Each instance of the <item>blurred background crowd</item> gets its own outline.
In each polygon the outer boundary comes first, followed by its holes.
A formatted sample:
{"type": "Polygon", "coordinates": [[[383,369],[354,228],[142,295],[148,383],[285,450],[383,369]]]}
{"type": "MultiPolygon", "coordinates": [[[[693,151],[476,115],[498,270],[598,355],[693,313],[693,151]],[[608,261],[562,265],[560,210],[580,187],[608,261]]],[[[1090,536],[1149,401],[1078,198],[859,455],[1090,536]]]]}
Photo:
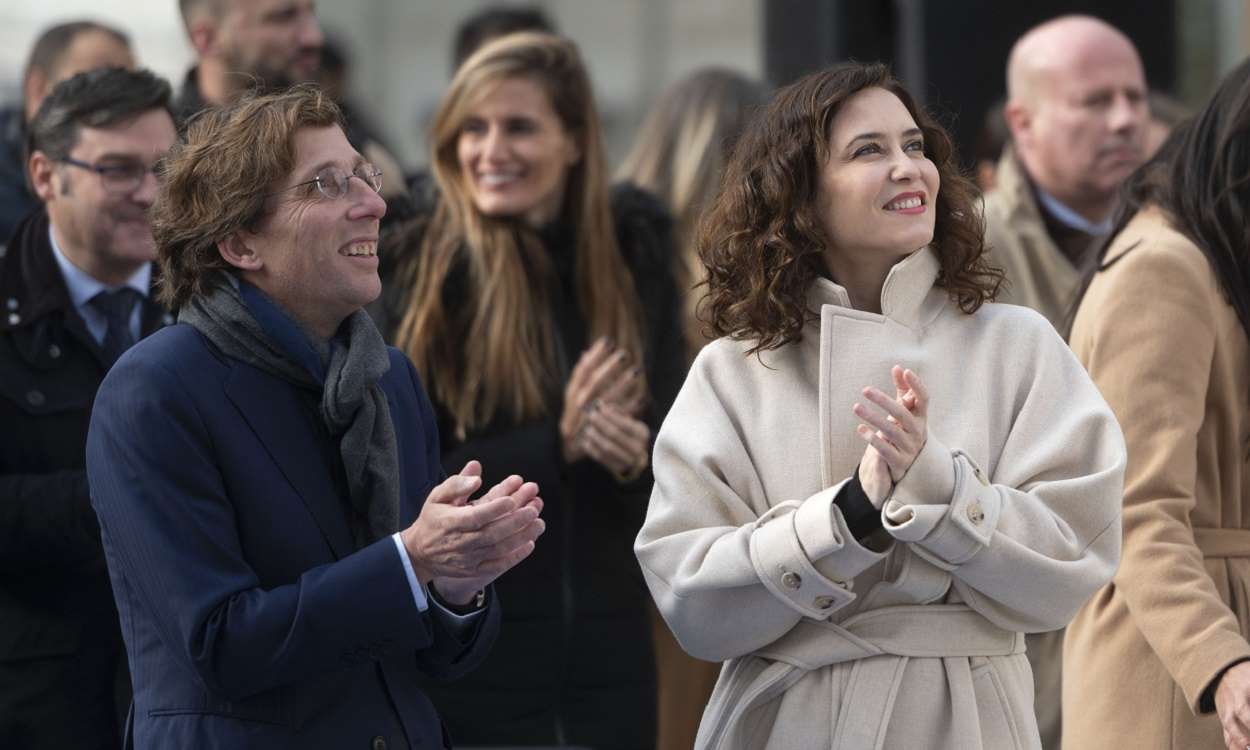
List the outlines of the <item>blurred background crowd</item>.
{"type": "MultiPolygon", "coordinates": [[[[22,149],[28,123],[54,83],[100,65],[148,68],[173,84],[170,106],[179,120],[225,97],[222,72],[230,68],[285,82],[314,79],[342,105],[349,139],[381,172],[378,186],[393,223],[418,218],[399,241],[415,249],[430,226],[458,239],[456,224],[429,205],[439,167],[432,155],[441,103],[459,63],[487,38],[520,29],[552,30],[577,44],[595,95],[609,172],[659,197],[612,194],[623,263],[646,266],[656,248],[676,248],[677,289],[687,291],[703,274],[693,253],[695,226],[719,180],[726,148],[776,88],[841,60],[883,61],[952,135],[966,170],[985,191],[1004,186],[996,169],[1011,138],[1005,116],[1008,53],[1025,32],[1050,18],[1077,12],[1102,19],[1131,39],[1144,69],[1148,123],[1142,124],[1142,149],[1087,207],[1072,202],[1087,185],[1045,184],[1044,158],[1023,148],[1000,163],[1024,170],[986,208],[992,245],[1007,249],[1019,224],[1010,189],[1031,179],[1041,210],[1028,198],[1038,233],[1049,233],[1056,278],[1007,264],[1016,302],[1039,309],[1062,331],[1077,267],[1092,240],[1108,234],[1113,193],[1127,173],[1160,145],[1173,126],[1203,106],[1222,77],[1245,59],[1250,47],[1250,0],[1143,0],[1007,3],[990,0],[558,0],[513,4],[481,1],[323,0],[312,15],[305,1],[273,2],[221,51],[223,28],[196,21],[216,0],[126,0],[9,1],[0,10],[0,191],[0,243],[39,202],[24,186],[22,149]]],[[[542,650],[564,648],[565,671],[542,678],[576,684],[595,700],[614,701],[646,718],[632,730],[649,741],[658,732],[660,748],[689,747],[718,667],[686,658],[653,612],[649,623],[660,665],[658,719],[650,714],[650,674],[640,675],[646,690],[617,689],[611,675],[596,683],[603,664],[650,663],[651,650],[623,648],[645,622],[644,597],[628,550],[640,519],[604,518],[571,532],[572,548],[549,547],[565,566],[579,566],[585,586],[606,600],[633,588],[601,610],[577,612],[578,630],[610,622],[601,639],[547,643],[543,618],[559,616],[570,595],[537,563],[500,583],[506,601],[532,606],[533,640],[517,624],[505,624],[516,659],[488,675],[533,674],[526,662],[553,663],[542,650]],[[590,542],[601,531],[608,544],[590,542]]],[[[620,379],[637,378],[636,408],[619,418],[641,431],[642,460],[594,457],[597,475],[554,477],[539,484],[640,496],[648,492],[647,444],[703,340],[693,321],[695,296],[645,284],[647,268],[632,268],[647,331],[621,329],[660,352],[620,379]],[[679,308],[684,337],[668,336],[669,323],[679,308]],[[658,408],[642,414],[647,388],[658,408]]],[[[434,370],[445,463],[498,450],[501,464],[515,445],[534,450],[540,443],[457,402],[455,376],[442,378],[428,323],[446,312],[426,309],[425,287],[440,288],[450,274],[428,278],[382,255],[383,298],[371,311],[388,339],[434,370]]],[[[462,734],[484,700],[510,704],[503,677],[464,688],[428,688],[462,734]]],[[[579,344],[560,355],[607,359],[612,344],[587,340],[588,329],[611,327],[596,318],[584,327],[576,310],[558,319],[559,336],[579,344]]],[[[1058,748],[1059,675],[1036,663],[1044,747],[1058,748]]],[[[536,223],[534,240],[570,253],[586,228],[561,226],[555,213],[536,223]]],[[[557,708],[554,741],[564,742],[577,723],[602,724],[594,710],[579,714],[573,700],[557,708]]],[[[109,179],[135,182],[112,192],[147,195],[146,165],[133,175],[97,170],[107,191],[109,179]]],[[[1131,80],[1106,106],[1132,118],[1141,101],[1131,80]]],[[[45,413],[42,391],[16,389],[33,423],[45,413]]],[[[19,309],[20,289],[8,301],[8,326],[16,331],[30,306],[19,309]]],[[[2,659],[32,653],[13,627],[2,659]]],[[[1060,635],[1029,650],[1059,664],[1060,635]]],[[[535,466],[552,467],[584,457],[565,455],[531,457],[535,466]]],[[[95,337],[105,349],[121,345],[101,318],[95,337]]],[[[1022,56],[1021,68],[1042,67],[1036,49],[1022,56]]],[[[1016,106],[1017,130],[1028,131],[1026,106],[1016,106]]],[[[41,201],[72,194],[44,186],[41,201]]],[[[1136,143],[1137,121],[1118,127],[1136,143]]],[[[575,525],[549,509],[549,523],[575,525]]],[[[85,496],[84,479],[73,490],[85,496]]]]}

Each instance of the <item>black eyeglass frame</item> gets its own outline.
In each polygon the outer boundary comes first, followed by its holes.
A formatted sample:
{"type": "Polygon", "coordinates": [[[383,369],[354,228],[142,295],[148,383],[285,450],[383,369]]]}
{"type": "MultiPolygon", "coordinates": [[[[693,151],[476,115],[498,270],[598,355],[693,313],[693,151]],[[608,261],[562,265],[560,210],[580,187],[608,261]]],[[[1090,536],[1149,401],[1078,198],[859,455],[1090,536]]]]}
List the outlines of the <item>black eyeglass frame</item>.
{"type": "Polygon", "coordinates": [[[101,180],[102,185],[107,191],[118,194],[127,194],[132,193],[141,187],[147,174],[158,174],[159,162],[150,166],[143,165],[140,161],[129,161],[112,164],[92,164],[67,156],[54,161],[95,173],[101,180]],[[124,185],[119,181],[122,177],[126,177],[124,185]],[[127,177],[123,172],[130,173],[127,177]],[[110,179],[110,174],[116,175],[110,179]]]}

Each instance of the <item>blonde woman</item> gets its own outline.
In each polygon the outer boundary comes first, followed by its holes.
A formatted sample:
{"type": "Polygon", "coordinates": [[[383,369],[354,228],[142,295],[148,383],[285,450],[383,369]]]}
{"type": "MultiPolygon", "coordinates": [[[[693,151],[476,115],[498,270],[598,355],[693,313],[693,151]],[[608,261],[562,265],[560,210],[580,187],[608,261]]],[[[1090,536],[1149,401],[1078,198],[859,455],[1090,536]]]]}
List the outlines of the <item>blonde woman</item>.
{"type": "Polygon", "coordinates": [[[680,383],[682,361],[676,294],[669,269],[671,225],[658,201],[631,188],[609,192],[600,128],[587,75],[574,44],[550,34],[522,33],[501,38],[482,47],[461,66],[439,106],[432,132],[432,168],[439,194],[390,245],[395,278],[389,293],[389,314],[399,321],[395,342],[412,358],[430,391],[441,427],[443,464],[455,465],[471,454],[505,475],[517,472],[538,483],[545,501],[546,539],[499,592],[504,608],[504,634],[482,667],[452,688],[429,687],[456,742],[473,745],[573,744],[597,748],[651,747],[655,731],[654,667],[643,583],[629,549],[645,510],[651,437],[680,383]]]}
{"type": "Polygon", "coordinates": [[[675,219],[678,256],[676,269],[680,289],[684,291],[683,322],[689,360],[709,341],[696,318],[697,303],[703,291],[697,287],[706,275],[697,253],[695,232],[699,220],[717,193],[728,154],[751,116],[768,100],[768,89],[762,84],[727,69],[709,68],[694,72],[668,88],[650,111],[617,175],[658,197],[665,203],[675,219]]]}

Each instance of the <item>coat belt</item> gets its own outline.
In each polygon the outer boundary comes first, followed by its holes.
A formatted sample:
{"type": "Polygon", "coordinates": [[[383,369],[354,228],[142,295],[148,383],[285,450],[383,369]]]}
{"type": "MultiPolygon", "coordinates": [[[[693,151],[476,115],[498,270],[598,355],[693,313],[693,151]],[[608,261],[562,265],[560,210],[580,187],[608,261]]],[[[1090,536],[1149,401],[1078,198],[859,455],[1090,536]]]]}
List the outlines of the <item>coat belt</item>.
{"type": "Polygon", "coordinates": [[[1195,527],[1193,531],[1196,545],[1205,558],[1250,558],[1250,530],[1222,528],[1201,528],[1195,527]]]}
{"type": "Polygon", "coordinates": [[[697,750],[746,748],[748,730],[743,721],[746,714],[779,696],[808,672],[834,664],[855,661],[834,728],[833,747],[880,749],[908,659],[1012,655],[1024,652],[1024,635],[997,627],[965,605],[905,605],[875,609],[855,615],[838,624],[803,619],[792,630],[770,645],[731,663],[718,683],[696,741],[697,750]]]}

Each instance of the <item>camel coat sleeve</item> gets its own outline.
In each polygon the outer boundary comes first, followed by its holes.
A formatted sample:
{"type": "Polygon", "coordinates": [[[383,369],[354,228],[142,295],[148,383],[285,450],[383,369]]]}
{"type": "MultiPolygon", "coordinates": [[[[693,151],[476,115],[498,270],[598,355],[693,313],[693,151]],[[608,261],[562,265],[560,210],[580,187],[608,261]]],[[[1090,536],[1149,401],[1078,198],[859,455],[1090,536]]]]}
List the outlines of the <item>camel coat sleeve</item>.
{"type": "MultiPolygon", "coordinates": [[[[646,521],[634,545],[645,577],[661,613],[682,647],[693,656],[710,661],[723,661],[756,651],[789,632],[802,617],[823,620],[855,599],[846,582],[885,557],[858,544],[833,500],[846,480],[808,497],[782,499],[770,508],[754,464],[769,457],[747,449],[742,422],[727,411],[727,405],[749,402],[749,396],[721,392],[711,375],[718,367],[709,363],[715,344],[700,353],[657,438],[653,463],[655,483],[646,521]]],[[[761,441],[750,446],[757,451],[767,444],[761,441]]]]}
{"type": "Polygon", "coordinates": [[[1019,361],[1014,383],[1008,367],[1001,367],[1003,386],[1013,396],[989,406],[1008,413],[1011,424],[992,472],[954,445],[944,445],[940,425],[930,424],[926,445],[884,506],[884,528],[898,541],[910,543],[918,555],[952,575],[952,585],[968,605],[1002,628],[1022,632],[1054,630],[1065,626],[1084,602],[1113,576],[1120,554],[1119,502],[1125,463],[1124,442],[1113,415],[1076,358],[1049,325],[1030,315],[1035,325],[1018,324],[1015,335],[1028,343],[1017,352],[1002,352],[1004,359],[1030,351],[1028,363],[1019,361]]]}
{"type": "Polygon", "coordinates": [[[1213,678],[1234,661],[1250,657],[1250,648],[1231,609],[1222,601],[1195,542],[1191,514],[1196,506],[1198,436],[1206,415],[1216,341],[1213,321],[1228,313],[1216,308],[1227,306],[1202,252],[1172,233],[1172,247],[1148,240],[1119,257],[1085,298],[1073,330],[1072,344],[1121,422],[1130,451],[1123,503],[1124,548],[1122,566],[1113,583],[1124,598],[1134,623],[1183,692],[1192,710],[1198,713],[1200,697],[1213,678]]]}

